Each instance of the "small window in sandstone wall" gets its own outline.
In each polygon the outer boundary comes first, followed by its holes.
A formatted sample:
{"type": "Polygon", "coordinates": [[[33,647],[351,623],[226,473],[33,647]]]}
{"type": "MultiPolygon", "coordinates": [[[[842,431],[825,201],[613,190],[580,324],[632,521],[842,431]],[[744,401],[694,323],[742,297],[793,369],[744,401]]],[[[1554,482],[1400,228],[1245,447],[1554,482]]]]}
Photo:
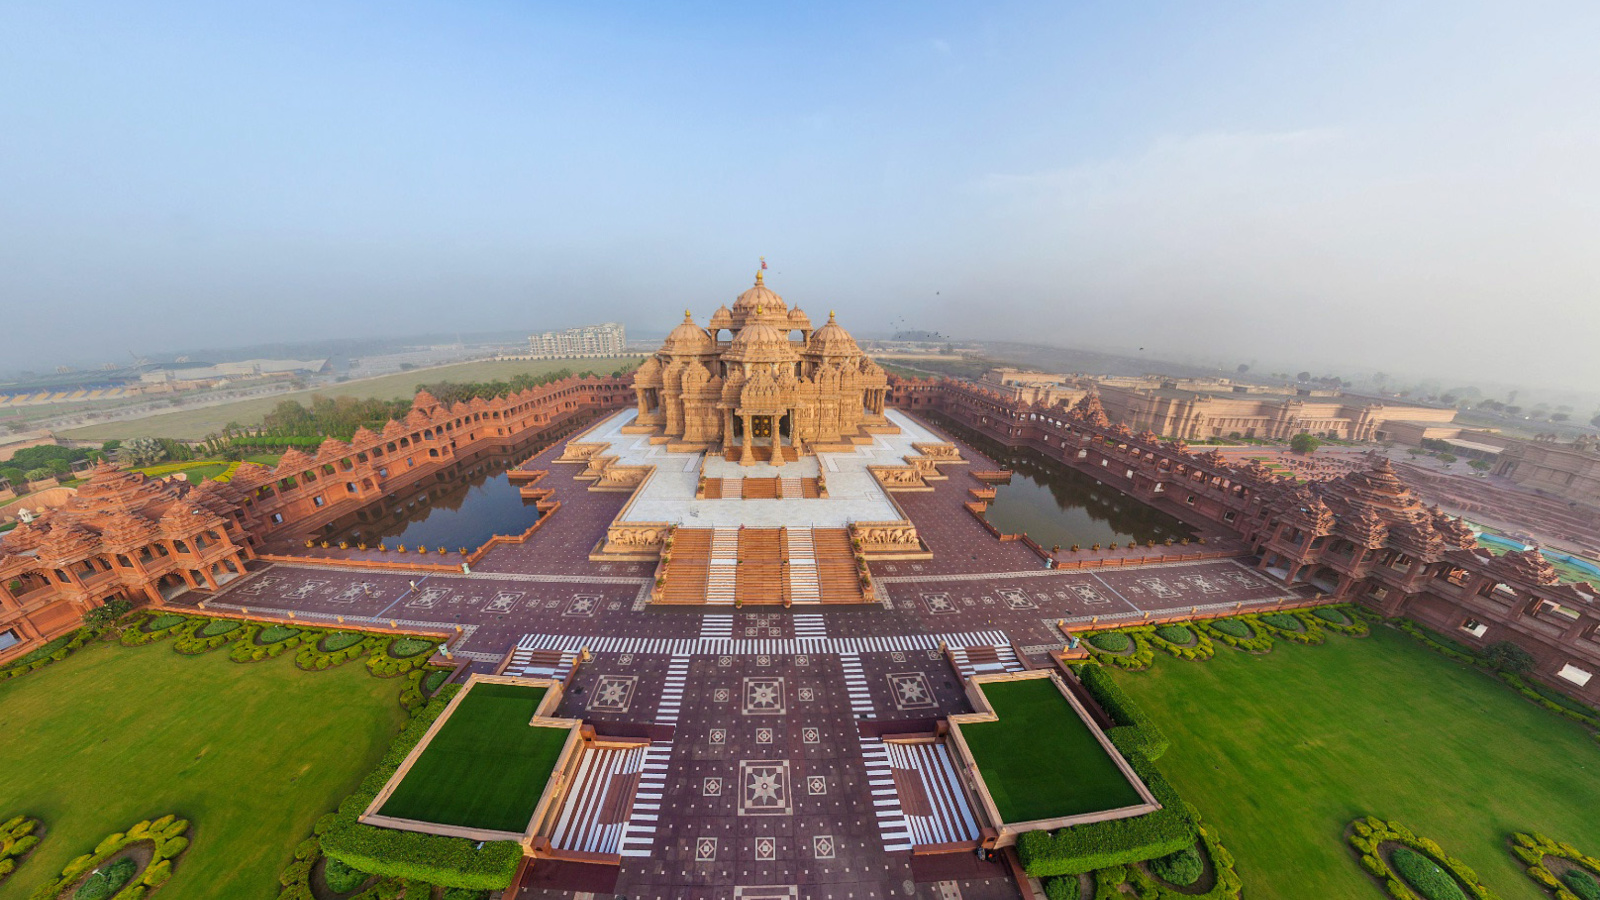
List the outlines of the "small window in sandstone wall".
{"type": "Polygon", "coordinates": [[[319,508],[325,505],[325,500],[322,495],[318,495],[312,498],[314,506],[319,508]]]}
{"type": "Polygon", "coordinates": [[[15,629],[8,629],[4,631],[0,631],[0,650],[4,650],[21,643],[21,639],[15,629]]]}
{"type": "Polygon", "coordinates": [[[1474,619],[1469,618],[1459,627],[1464,631],[1478,638],[1482,638],[1487,631],[1487,626],[1474,619]]]}
{"type": "Polygon", "coordinates": [[[1557,673],[1558,676],[1578,686],[1585,686],[1589,682],[1593,674],[1570,664],[1566,664],[1557,673]]]}

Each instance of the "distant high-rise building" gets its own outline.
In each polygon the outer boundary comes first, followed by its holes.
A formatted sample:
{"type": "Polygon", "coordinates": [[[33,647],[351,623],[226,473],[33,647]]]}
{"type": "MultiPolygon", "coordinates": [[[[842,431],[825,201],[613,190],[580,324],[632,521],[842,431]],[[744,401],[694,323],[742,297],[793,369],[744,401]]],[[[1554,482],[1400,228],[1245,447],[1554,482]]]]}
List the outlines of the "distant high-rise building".
{"type": "Polygon", "coordinates": [[[612,357],[625,355],[625,337],[623,324],[613,322],[530,335],[529,342],[531,355],[536,358],[589,357],[612,357]]]}

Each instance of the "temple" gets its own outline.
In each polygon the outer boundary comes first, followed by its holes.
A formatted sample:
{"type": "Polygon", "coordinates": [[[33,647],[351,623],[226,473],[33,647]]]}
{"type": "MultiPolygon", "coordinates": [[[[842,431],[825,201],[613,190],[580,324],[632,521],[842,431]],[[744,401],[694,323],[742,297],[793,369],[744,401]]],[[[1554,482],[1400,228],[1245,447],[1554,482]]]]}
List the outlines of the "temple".
{"type": "Polygon", "coordinates": [[[814,331],[806,314],[799,308],[790,309],[757,272],[755,284],[738,297],[731,309],[722,305],[710,317],[709,330],[696,324],[688,311],[657,353],[640,367],[635,380],[638,415],[634,427],[662,436],[672,450],[717,449],[744,465],[775,459],[791,459],[823,447],[850,446],[852,439],[877,430],[895,430],[884,415],[887,376],[861,349],[830,312],[827,323],[814,331]]]}

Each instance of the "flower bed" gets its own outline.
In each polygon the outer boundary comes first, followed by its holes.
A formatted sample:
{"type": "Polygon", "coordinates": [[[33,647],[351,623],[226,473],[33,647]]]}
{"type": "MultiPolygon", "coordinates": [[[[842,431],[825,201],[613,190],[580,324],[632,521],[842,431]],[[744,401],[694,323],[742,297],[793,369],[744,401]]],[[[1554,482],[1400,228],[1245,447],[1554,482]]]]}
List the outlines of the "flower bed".
{"type": "Polygon", "coordinates": [[[1554,892],[1558,900],[1600,900],[1600,859],[1586,855],[1570,844],[1555,841],[1540,833],[1519,833],[1512,835],[1512,852],[1526,865],[1529,877],[1554,892]],[[1556,866],[1550,864],[1551,858],[1564,861],[1556,866]]]}
{"type": "Polygon", "coordinates": [[[1395,900],[1455,900],[1459,897],[1471,897],[1477,900],[1499,900],[1498,896],[1484,886],[1474,871],[1461,860],[1447,855],[1437,843],[1418,836],[1401,823],[1369,817],[1351,822],[1347,839],[1368,873],[1381,881],[1395,900]]]}
{"type": "MultiPolygon", "coordinates": [[[[56,900],[76,885],[72,897],[85,899],[114,897],[118,900],[136,900],[170,880],[176,860],[188,849],[189,841],[184,835],[189,827],[188,821],[169,814],[158,819],[138,822],[125,832],[114,833],[102,840],[91,852],[77,857],[67,864],[58,877],[35,890],[29,900],[56,900]],[[151,858],[141,871],[135,861],[133,871],[120,881],[89,874],[103,863],[117,856],[128,848],[143,843],[150,844],[151,858]]],[[[103,872],[114,868],[127,869],[118,862],[103,872]]]]}

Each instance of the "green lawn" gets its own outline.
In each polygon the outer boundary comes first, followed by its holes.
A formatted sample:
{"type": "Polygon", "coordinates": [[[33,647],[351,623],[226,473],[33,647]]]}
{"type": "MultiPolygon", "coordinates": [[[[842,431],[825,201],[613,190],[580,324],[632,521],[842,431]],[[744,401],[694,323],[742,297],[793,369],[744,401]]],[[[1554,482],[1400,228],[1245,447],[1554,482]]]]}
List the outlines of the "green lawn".
{"type": "Polygon", "coordinates": [[[413,397],[417,384],[443,381],[470,382],[505,380],[522,373],[540,375],[565,369],[608,374],[628,364],[642,361],[643,356],[611,359],[490,360],[421,369],[324,386],[316,389],[248,399],[203,408],[187,409],[128,421],[107,423],[60,430],[59,435],[67,439],[103,441],[144,436],[199,440],[219,431],[229,422],[250,426],[259,425],[265,415],[285,399],[308,405],[312,396],[400,399],[413,397]]]}
{"type": "Polygon", "coordinates": [[[960,726],[963,734],[1004,821],[1017,822],[1073,815],[1135,805],[1144,801],[1051,680],[1034,679],[983,684],[983,690],[1000,721],[960,726]]]}
{"type": "Polygon", "coordinates": [[[1378,626],[1366,640],[1332,636],[1325,645],[1308,647],[1280,641],[1269,655],[1254,656],[1222,648],[1210,662],[1181,661],[1162,656],[1148,673],[1118,673],[1118,681],[1151,713],[1173,742],[1158,764],[1186,799],[1198,806],[1236,855],[1249,898],[1380,898],[1385,895],[1369,881],[1340,837],[1350,819],[1367,814],[1400,821],[1469,863],[1504,900],[1547,899],[1504,846],[1512,831],[1540,831],[1594,854],[1600,853],[1600,746],[1582,727],[1528,703],[1492,677],[1445,659],[1390,628],[1378,626]]]}
{"type": "Polygon", "coordinates": [[[220,896],[272,900],[280,889],[276,878],[317,817],[332,810],[381,758],[405,717],[398,703],[399,681],[373,678],[360,663],[318,673],[300,672],[288,658],[248,664],[232,663],[223,650],[196,657],[178,656],[165,641],[137,648],[96,644],[34,673],[0,684],[0,753],[6,775],[0,779],[0,819],[21,813],[42,818],[49,831],[36,853],[0,886],[0,900],[23,898],[109,834],[139,821],[171,812],[193,820],[192,847],[178,862],[175,876],[159,893],[166,900],[203,900],[220,896]]]}
{"type": "Polygon", "coordinates": [[[519,833],[525,830],[569,734],[568,728],[531,727],[527,726],[546,689],[510,684],[476,683],[457,706],[381,809],[382,815],[434,823],[519,833]]]}

